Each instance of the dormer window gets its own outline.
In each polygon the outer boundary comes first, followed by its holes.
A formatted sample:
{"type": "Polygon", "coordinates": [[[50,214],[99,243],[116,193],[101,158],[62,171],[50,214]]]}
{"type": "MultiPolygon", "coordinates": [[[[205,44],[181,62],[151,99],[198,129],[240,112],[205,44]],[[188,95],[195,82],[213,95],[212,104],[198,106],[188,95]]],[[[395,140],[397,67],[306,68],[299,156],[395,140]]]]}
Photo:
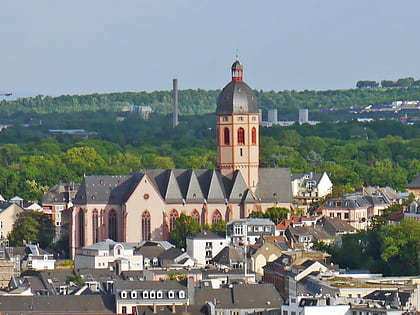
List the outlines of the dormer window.
{"type": "Polygon", "coordinates": [[[171,290],[169,291],[168,292],[168,298],[173,299],[175,295],[174,293],[175,292],[171,290]]]}
{"type": "Polygon", "coordinates": [[[149,297],[149,292],[146,290],[142,292],[142,295],[143,299],[148,299],[149,297]]]}
{"type": "Polygon", "coordinates": [[[163,292],[160,290],[156,292],[156,295],[158,299],[164,298],[163,297],[163,292]]]}
{"type": "Polygon", "coordinates": [[[316,182],[314,181],[309,181],[306,183],[306,187],[307,191],[312,191],[314,190],[316,186],[316,182]]]}
{"type": "Polygon", "coordinates": [[[128,298],[127,297],[127,292],[125,291],[121,291],[120,295],[122,299],[128,298]]]}
{"type": "Polygon", "coordinates": [[[149,258],[145,258],[144,261],[144,265],[146,266],[150,266],[150,259],[149,258]]]}
{"type": "Polygon", "coordinates": [[[136,299],[137,297],[137,291],[131,291],[131,297],[132,299],[136,299]]]}
{"type": "Polygon", "coordinates": [[[156,293],[153,289],[152,292],[151,290],[149,295],[150,299],[155,299],[156,297],[156,293]]]}
{"type": "Polygon", "coordinates": [[[184,290],[180,290],[179,293],[179,298],[183,299],[184,297],[185,299],[185,291],[184,290]]]}

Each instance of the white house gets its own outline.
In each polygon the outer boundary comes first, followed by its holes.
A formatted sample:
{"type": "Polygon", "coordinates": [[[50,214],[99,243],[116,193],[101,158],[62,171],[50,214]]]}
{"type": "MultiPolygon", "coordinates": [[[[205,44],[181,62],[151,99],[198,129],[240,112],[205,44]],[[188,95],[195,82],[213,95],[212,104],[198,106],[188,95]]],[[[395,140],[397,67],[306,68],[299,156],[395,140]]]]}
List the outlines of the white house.
{"type": "Polygon", "coordinates": [[[103,269],[114,268],[118,274],[122,271],[138,271],[143,270],[143,255],[134,255],[134,249],[140,244],[136,243],[128,243],[116,242],[110,239],[105,239],[105,240],[83,248],[82,253],[75,256],[75,268],[82,268],[103,269]]]}
{"type": "Polygon", "coordinates": [[[194,259],[196,265],[205,265],[210,264],[210,262],[228,243],[223,233],[219,233],[214,231],[208,231],[204,230],[197,233],[193,236],[189,236],[186,240],[187,250],[188,255],[194,259]]]}
{"type": "Polygon", "coordinates": [[[307,174],[303,173],[295,173],[291,174],[291,178],[292,192],[294,200],[297,201],[299,206],[305,206],[309,205],[314,202],[318,201],[322,197],[324,197],[331,193],[333,185],[329,177],[325,172],[321,174],[311,172],[307,174]]]}
{"type": "Polygon", "coordinates": [[[255,244],[257,239],[261,238],[263,236],[274,236],[276,229],[275,225],[272,221],[268,219],[256,218],[248,218],[246,219],[239,219],[233,220],[227,223],[226,228],[226,239],[229,244],[236,245],[241,245],[246,244],[248,245],[255,244]]]}
{"type": "Polygon", "coordinates": [[[47,253],[46,251],[42,250],[36,245],[26,245],[25,251],[27,254],[22,262],[22,267],[35,270],[55,270],[55,264],[56,260],[54,259],[53,254],[47,253]]]}

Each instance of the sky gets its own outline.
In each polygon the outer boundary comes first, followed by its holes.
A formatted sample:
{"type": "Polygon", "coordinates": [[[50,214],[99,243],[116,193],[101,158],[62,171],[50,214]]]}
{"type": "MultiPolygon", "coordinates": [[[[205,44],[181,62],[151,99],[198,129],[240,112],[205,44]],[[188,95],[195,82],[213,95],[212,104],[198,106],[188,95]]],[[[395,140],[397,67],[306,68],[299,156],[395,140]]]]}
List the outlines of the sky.
{"type": "Polygon", "coordinates": [[[357,80],[394,80],[406,77],[420,78],[420,29],[419,22],[420,0],[288,0],[212,0],[81,0],[63,1],[41,0],[0,0],[0,93],[12,92],[16,96],[83,94],[134,91],[171,90],[173,78],[179,78],[179,89],[221,89],[231,80],[230,66],[238,56],[244,67],[244,79],[252,88],[265,91],[302,90],[321,90],[354,88],[357,80]]]}

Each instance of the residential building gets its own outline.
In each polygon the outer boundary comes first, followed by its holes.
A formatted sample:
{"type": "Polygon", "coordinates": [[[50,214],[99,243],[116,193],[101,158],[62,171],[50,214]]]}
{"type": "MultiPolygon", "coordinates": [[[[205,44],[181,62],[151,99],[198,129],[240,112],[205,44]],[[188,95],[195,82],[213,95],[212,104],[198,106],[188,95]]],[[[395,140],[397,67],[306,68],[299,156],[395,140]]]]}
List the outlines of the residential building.
{"type": "Polygon", "coordinates": [[[46,214],[50,216],[54,225],[56,229],[56,240],[61,235],[63,226],[64,224],[63,212],[73,206],[72,202],[76,194],[80,184],[72,182],[70,183],[61,183],[54,186],[49,190],[43,194],[42,199],[42,211],[46,214]]]}
{"type": "Polygon", "coordinates": [[[309,173],[295,173],[291,174],[291,180],[293,197],[299,207],[307,207],[316,202],[321,198],[331,194],[333,185],[329,177],[326,172],[322,173],[315,173],[311,172],[309,173]]]}
{"type": "Polygon", "coordinates": [[[127,243],[115,242],[109,239],[94,244],[90,246],[87,246],[82,249],[82,253],[75,256],[75,268],[107,269],[113,269],[118,274],[123,271],[136,270],[143,270],[143,256],[134,254],[135,249],[138,244],[134,243],[127,243]]]}
{"type": "Polygon", "coordinates": [[[4,202],[0,202],[0,242],[6,241],[9,234],[13,230],[13,225],[21,212],[26,211],[20,205],[14,202],[2,201],[4,202]]]}
{"type": "Polygon", "coordinates": [[[143,308],[151,308],[155,312],[162,307],[168,309],[172,312],[175,312],[178,307],[186,308],[190,304],[194,294],[193,282],[188,281],[188,284],[184,282],[179,282],[175,280],[159,281],[125,281],[121,280],[114,283],[115,297],[115,303],[116,313],[121,314],[139,314],[139,311],[143,308]]]}
{"type": "Polygon", "coordinates": [[[406,186],[408,192],[414,194],[418,200],[420,197],[420,173],[418,173],[414,179],[406,186]]]}
{"type": "Polygon", "coordinates": [[[54,258],[54,255],[40,248],[35,244],[28,244],[24,247],[15,247],[9,252],[13,253],[13,257],[20,262],[21,269],[44,270],[54,270],[56,261],[54,258]]]}
{"type": "Polygon", "coordinates": [[[248,254],[250,258],[251,262],[251,270],[255,272],[258,278],[261,278],[263,274],[263,267],[269,262],[273,261],[282,255],[283,252],[289,250],[290,246],[286,240],[284,236],[263,236],[253,245],[248,247],[248,254]]]}
{"type": "Polygon", "coordinates": [[[226,246],[229,244],[225,237],[225,234],[220,232],[202,230],[194,235],[192,236],[188,236],[186,240],[187,250],[188,255],[194,259],[195,265],[202,266],[210,264],[212,259],[226,246]]]}
{"type": "Polygon", "coordinates": [[[363,196],[359,194],[352,195],[347,195],[341,198],[332,198],[327,200],[321,207],[316,210],[316,213],[328,217],[336,217],[350,224],[357,229],[365,229],[367,228],[372,217],[380,215],[382,210],[391,205],[391,202],[384,196],[363,196]]]}
{"type": "Polygon", "coordinates": [[[275,236],[275,225],[272,221],[268,219],[252,218],[245,218],[243,219],[239,219],[233,220],[228,222],[226,226],[226,238],[229,244],[237,246],[241,246],[246,245],[255,244],[257,239],[258,239],[262,236],[275,236]]]}
{"type": "Polygon", "coordinates": [[[233,284],[232,286],[218,289],[214,289],[206,287],[200,287],[195,290],[195,305],[204,305],[206,309],[206,314],[213,315],[233,315],[262,314],[266,315],[271,314],[280,314],[280,310],[283,303],[283,300],[275,289],[271,284],[233,284]]]}
{"type": "Polygon", "coordinates": [[[404,218],[412,219],[417,221],[420,222],[420,200],[414,200],[416,201],[412,201],[407,208],[407,211],[403,213],[404,218]]]}

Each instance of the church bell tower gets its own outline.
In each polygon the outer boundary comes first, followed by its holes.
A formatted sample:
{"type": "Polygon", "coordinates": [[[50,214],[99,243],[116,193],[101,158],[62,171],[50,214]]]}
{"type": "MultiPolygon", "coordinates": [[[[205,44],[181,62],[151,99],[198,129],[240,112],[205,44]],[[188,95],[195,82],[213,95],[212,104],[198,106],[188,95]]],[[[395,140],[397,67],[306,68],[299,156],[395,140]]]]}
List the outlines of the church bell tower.
{"type": "Polygon", "coordinates": [[[231,69],[232,73],[232,81],[226,85],[220,94],[217,103],[216,116],[217,114],[217,137],[218,159],[218,167],[222,175],[232,177],[234,172],[238,170],[240,171],[248,186],[253,191],[258,181],[259,157],[259,113],[256,98],[252,90],[243,80],[243,66],[237,59],[232,65],[231,69]]]}

